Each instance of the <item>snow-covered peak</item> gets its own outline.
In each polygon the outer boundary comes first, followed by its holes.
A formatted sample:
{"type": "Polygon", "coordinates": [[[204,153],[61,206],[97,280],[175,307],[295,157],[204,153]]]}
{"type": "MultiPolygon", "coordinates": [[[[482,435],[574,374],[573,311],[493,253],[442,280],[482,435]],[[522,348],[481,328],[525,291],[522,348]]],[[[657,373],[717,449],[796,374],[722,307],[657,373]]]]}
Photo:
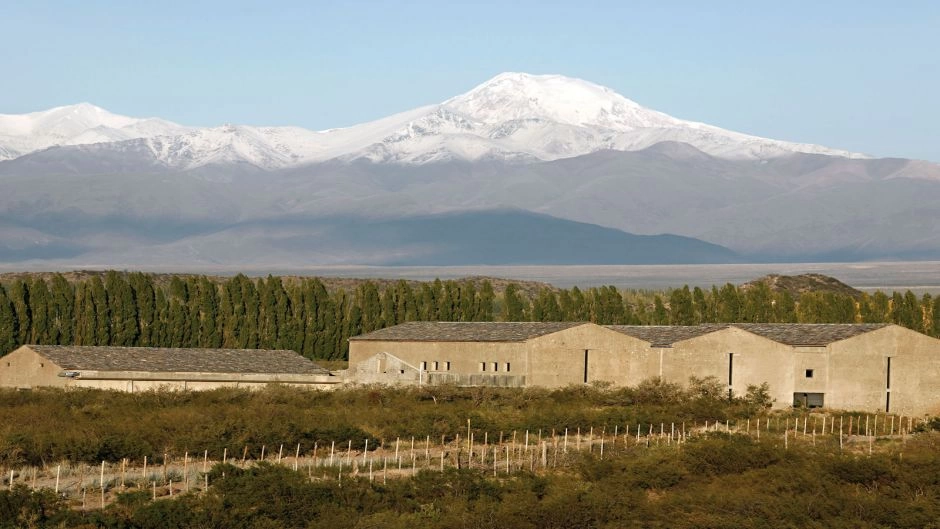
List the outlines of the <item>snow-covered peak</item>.
{"type": "Polygon", "coordinates": [[[620,131],[628,131],[636,128],[674,126],[682,122],[667,115],[647,109],[608,88],[584,80],[557,75],[534,75],[514,72],[500,74],[466,93],[445,101],[442,105],[486,124],[495,124],[518,120],[538,120],[576,126],[600,127],[620,131]]]}
{"type": "Polygon", "coordinates": [[[110,142],[183,133],[191,129],[157,118],[136,118],[115,114],[90,103],[81,103],[73,105],[55,107],[48,110],[16,115],[0,114],[0,145],[6,148],[7,156],[0,150],[0,160],[13,157],[57,145],[78,145],[110,142]]]}
{"type": "Polygon", "coordinates": [[[534,75],[523,73],[503,73],[463,94],[445,101],[354,126],[316,132],[296,127],[255,127],[235,125],[195,129],[155,118],[141,119],[118,115],[87,103],[20,115],[0,115],[0,161],[56,145],[79,145],[143,139],[158,161],[175,168],[192,168],[208,164],[248,163],[267,170],[323,161],[364,159],[379,163],[422,164],[446,160],[511,160],[520,163],[573,157],[604,150],[637,151],[662,142],[685,143],[707,154],[721,158],[762,160],[794,153],[811,153],[850,157],[863,156],[820,146],[779,141],[743,134],[700,123],[682,120],[644,107],[604,86],[560,75],[534,75]]]}

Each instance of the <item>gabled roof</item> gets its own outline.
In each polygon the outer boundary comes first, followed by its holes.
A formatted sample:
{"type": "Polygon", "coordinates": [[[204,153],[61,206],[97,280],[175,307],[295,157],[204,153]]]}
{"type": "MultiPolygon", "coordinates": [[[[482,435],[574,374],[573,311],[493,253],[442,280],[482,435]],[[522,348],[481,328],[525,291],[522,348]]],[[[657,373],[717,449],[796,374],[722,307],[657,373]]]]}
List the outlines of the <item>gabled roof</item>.
{"type": "Polygon", "coordinates": [[[794,346],[824,346],[842,340],[877,330],[885,327],[889,324],[784,324],[733,324],[733,326],[783,344],[794,346]]]}
{"type": "Polygon", "coordinates": [[[430,341],[453,342],[521,342],[533,338],[550,334],[585,324],[585,322],[414,322],[409,322],[350,338],[351,341],[430,341]]]}
{"type": "Polygon", "coordinates": [[[164,348],[96,346],[70,346],[26,345],[32,350],[66,370],[161,372],[237,373],[272,374],[328,374],[330,373],[294,351],[286,350],[164,348]]]}
{"type": "Polygon", "coordinates": [[[667,347],[677,342],[696,337],[726,328],[729,325],[721,324],[703,324],[691,326],[668,326],[612,325],[605,326],[615,331],[650,343],[652,347],[667,347]]]}
{"type": "Polygon", "coordinates": [[[650,343],[652,347],[670,347],[675,343],[727,328],[732,327],[744,330],[782,344],[793,346],[825,346],[831,343],[883,328],[889,324],[807,324],[785,323],[735,323],[731,324],[705,324],[690,326],[635,326],[615,325],[607,326],[608,328],[650,343]]]}
{"type": "MultiPolygon", "coordinates": [[[[734,323],[730,324],[704,324],[688,326],[659,326],[609,325],[605,328],[651,343],[651,347],[669,347],[678,342],[694,338],[731,327],[738,328],[782,344],[793,346],[824,346],[834,342],[883,328],[889,324],[813,324],[767,323],[759,324],[734,323]]],[[[349,340],[382,341],[494,342],[519,342],[585,324],[581,322],[408,322],[351,338],[349,340]]]]}

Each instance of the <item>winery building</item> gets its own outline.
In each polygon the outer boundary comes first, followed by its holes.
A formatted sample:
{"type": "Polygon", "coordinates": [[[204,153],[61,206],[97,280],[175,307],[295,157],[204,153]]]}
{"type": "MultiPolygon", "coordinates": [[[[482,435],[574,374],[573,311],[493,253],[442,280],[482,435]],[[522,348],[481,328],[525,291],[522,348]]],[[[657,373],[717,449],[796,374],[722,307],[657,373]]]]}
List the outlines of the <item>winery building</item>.
{"type": "Polygon", "coordinates": [[[285,350],[195,349],[129,347],[24,345],[0,359],[0,386],[24,389],[43,386],[109,389],[133,392],[154,389],[177,389],[200,390],[228,387],[257,388],[271,383],[314,388],[330,388],[341,382],[340,378],[293,351],[285,350]]]}
{"type": "Polygon", "coordinates": [[[600,381],[626,387],[653,378],[686,385],[691,377],[717,377],[734,395],[742,395],[749,385],[768,383],[777,408],[793,405],[879,411],[908,414],[940,414],[940,340],[891,324],[711,324],[695,326],[603,326],[590,323],[531,323],[411,322],[350,338],[349,377],[352,381],[413,384],[455,383],[460,385],[525,386],[559,387],[600,381]]]}

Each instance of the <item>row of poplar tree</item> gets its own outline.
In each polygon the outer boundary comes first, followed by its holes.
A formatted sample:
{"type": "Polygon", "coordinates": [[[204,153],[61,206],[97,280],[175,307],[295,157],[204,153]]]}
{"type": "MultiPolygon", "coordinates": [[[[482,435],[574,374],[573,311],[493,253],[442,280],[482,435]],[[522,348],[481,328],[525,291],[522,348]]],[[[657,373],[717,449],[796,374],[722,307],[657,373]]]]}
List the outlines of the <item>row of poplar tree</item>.
{"type": "Polygon", "coordinates": [[[534,294],[511,282],[498,293],[487,280],[377,283],[365,280],[350,290],[330,289],[318,278],[284,280],[275,276],[253,279],[240,275],[225,279],[202,276],[174,276],[168,281],[157,281],[152,274],[110,272],[71,283],[59,273],[47,278],[35,276],[0,284],[0,355],[24,343],[169,347],[288,348],[314,359],[345,359],[349,337],[407,321],[590,321],[600,324],[663,324],[684,325],[721,322],[896,323],[936,337],[940,331],[940,300],[907,292],[889,295],[879,292],[859,297],[826,292],[804,293],[797,300],[785,292],[773,292],[763,283],[744,289],[731,284],[709,289],[682,287],[665,292],[621,291],[613,287],[557,289],[543,288],[534,294]]]}

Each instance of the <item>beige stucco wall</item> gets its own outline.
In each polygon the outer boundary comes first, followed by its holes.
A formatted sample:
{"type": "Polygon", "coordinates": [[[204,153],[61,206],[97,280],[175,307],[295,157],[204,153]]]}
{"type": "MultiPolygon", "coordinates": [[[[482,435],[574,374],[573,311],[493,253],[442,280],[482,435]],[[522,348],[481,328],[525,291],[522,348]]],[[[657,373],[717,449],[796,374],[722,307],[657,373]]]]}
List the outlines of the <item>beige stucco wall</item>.
{"type": "Polygon", "coordinates": [[[886,406],[887,382],[887,358],[891,356],[891,393],[890,412],[908,415],[940,414],[940,340],[898,326],[892,325],[878,330],[835,343],[830,345],[830,384],[827,405],[836,408],[884,411],[886,406]]]}
{"type": "MultiPolygon", "coordinates": [[[[607,382],[620,386],[633,385],[656,374],[648,374],[648,359],[652,354],[648,343],[598,325],[588,323],[579,326],[529,340],[526,345],[528,358],[527,385],[557,387],[585,383],[585,351],[587,351],[587,382],[607,382]]],[[[658,355],[656,363],[658,370],[658,355]]]]}
{"type": "Polygon", "coordinates": [[[21,388],[30,388],[40,386],[66,386],[68,379],[58,376],[62,369],[26,346],[22,346],[12,352],[0,358],[0,387],[21,388]]]}
{"type": "Polygon", "coordinates": [[[366,361],[380,353],[387,353],[419,369],[422,362],[426,362],[426,372],[446,372],[446,362],[450,362],[450,373],[467,373],[506,374],[513,375],[525,373],[526,348],[524,342],[442,342],[350,340],[349,365],[354,366],[366,361]],[[486,362],[486,371],[481,371],[480,364],[486,362]],[[494,361],[497,365],[497,371],[492,371],[494,361]],[[434,362],[438,362],[438,369],[434,370],[434,362]],[[505,371],[508,362],[510,371],[505,371]]]}
{"type": "Polygon", "coordinates": [[[793,381],[793,355],[790,347],[734,327],[730,327],[676,343],[664,351],[662,377],[664,381],[687,385],[691,376],[700,378],[713,377],[726,386],[728,382],[729,355],[733,355],[733,365],[731,389],[736,396],[744,396],[748,385],[759,385],[765,382],[769,384],[775,407],[784,407],[792,405],[793,381]]]}

